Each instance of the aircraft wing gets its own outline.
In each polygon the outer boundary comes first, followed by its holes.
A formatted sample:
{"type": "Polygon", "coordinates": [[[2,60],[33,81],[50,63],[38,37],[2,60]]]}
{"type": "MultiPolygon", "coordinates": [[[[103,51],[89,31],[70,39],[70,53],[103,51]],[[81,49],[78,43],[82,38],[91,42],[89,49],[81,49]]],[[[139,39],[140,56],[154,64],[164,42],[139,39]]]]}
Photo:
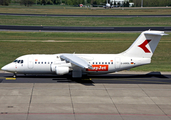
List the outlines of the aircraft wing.
{"type": "Polygon", "coordinates": [[[60,57],[61,58],[72,63],[73,64],[82,68],[89,69],[93,69],[93,68],[88,62],[83,59],[79,57],[74,54],[64,54],[60,55],[60,57]]]}

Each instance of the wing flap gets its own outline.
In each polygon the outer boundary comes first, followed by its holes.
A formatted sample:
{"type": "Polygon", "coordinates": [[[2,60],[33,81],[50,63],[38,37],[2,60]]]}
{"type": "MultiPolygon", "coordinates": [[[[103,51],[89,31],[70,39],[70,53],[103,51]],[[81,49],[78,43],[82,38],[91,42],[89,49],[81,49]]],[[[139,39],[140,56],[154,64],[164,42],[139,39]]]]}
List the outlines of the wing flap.
{"type": "Polygon", "coordinates": [[[74,54],[64,54],[60,55],[60,57],[61,58],[72,63],[73,64],[82,68],[89,69],[93,69],[93,68],[88,62],[83,59],[79,57],[74,54]]]}

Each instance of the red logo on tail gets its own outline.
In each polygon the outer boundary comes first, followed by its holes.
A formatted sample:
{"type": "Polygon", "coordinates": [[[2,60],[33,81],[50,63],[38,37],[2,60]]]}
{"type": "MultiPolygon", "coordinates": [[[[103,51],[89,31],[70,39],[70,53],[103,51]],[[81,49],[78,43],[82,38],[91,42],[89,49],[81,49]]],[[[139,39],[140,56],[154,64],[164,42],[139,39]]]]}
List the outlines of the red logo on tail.
{"type": "Polygon", "coordinates": [[[150,53],[149,49],[145,46],[152,40],[145,40],[142,44],[137,47],[139,47],[143,49],[145,53],[150,53]]]}

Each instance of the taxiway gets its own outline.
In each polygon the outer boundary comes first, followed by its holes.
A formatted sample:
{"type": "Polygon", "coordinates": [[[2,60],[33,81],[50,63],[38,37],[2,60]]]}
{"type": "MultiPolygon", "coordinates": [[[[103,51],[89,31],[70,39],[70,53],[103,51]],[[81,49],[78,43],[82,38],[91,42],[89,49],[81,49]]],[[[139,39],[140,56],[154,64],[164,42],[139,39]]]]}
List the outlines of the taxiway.
{"type": "Polygon", "coordinates": [[[55,31],[73,31],[77,32],[84,31],[98,31],[98,32],[102,31],[113,32],[124,31],[124,32],[126,31],[133,32],[149,30],[149,29],[152,30],[167,31],[171,31],[171,27],[60,27],[56,26],[58,27],[50,26],[24,26],[8,25],[0,25],[0,30],[8,30],[8,31],[10,30],[25,31],[52,31],[50,32],[55,31]]]}
{"type": "Polygon", "coordinates": [[[0,120],[48,120],[46,119],[55,120],[57,119],[62,120],[106,120],[171,120],[171,74],[169,73],[152,72],[148,73],[138,73],[131,72],[111,74],[106,75],[94,76],[90,76],[91,80],[74,80],[65,78],[65,76],[30,75],[26,76],[20,75],[15,79],[12,79],[12,73],[2,73],[1,71],[0,76],[1,83],[0,84],[0,120]]]}

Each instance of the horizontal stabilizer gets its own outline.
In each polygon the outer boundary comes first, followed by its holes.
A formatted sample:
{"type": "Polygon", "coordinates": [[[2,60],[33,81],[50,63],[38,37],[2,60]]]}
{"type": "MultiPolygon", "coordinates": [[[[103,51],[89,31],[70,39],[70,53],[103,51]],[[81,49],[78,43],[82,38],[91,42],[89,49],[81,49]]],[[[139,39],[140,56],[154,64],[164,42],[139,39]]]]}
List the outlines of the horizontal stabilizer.
{"type": "Polygon", "coordinates": [[[149,32],[143,34],[148,35],[159,35],[160,36],[167,35],[169,34],[161,33],[147,33],[149,32]]]}

